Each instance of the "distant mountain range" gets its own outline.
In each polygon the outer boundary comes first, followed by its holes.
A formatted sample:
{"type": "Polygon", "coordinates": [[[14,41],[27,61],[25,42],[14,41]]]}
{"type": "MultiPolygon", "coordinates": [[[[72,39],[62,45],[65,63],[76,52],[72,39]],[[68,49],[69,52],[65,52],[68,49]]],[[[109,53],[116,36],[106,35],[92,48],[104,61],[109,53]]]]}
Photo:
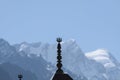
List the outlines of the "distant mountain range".
{"type": "MultiPolygon", "coordinates": [[[[56,69],[56,60],[57,52],[56,50],[57,44],[41,43],[43,42],[30,43],[24,42],[19,44],[11,45],[6,41],[4,39],[0,39],[0,75],[4,75],[2,76],[0,76],[0,80],[17,80],[17,75],[19,74],[23,74],[23,76],[24,80],[50,80],[56,69]]],[[[63,60],[62,58],[63,67],[64,71],[70,75],[71,75],[74,80],[120,80],[120,64],[109,51],[103,49],[99,49],[95,51],[87,53],[84,53],[77,44],[75,40],[72,39],[65,42],[62,42],[62,54],[63,60]]]]}

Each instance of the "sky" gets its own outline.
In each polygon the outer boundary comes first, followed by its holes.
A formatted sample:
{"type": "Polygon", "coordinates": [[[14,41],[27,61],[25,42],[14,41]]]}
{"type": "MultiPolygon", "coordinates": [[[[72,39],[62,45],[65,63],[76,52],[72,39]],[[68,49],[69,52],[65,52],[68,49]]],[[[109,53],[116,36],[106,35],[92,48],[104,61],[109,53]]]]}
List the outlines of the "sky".
{"type": "Polygon", "coordinates": [[[6,40],[11,44],[13,44],[20,43],[24,41],[29,42],[41,42],[39,41],[46,43],[46,42],[51,43],[56,43],[55,39],[58,37],[62,37],[64,42],[70,39],[75,39],[78,44],[83,51],[84,52],[88,52],[93,51],[97,49],[102,48],[106,49],[110,52],[120,61],[120,4],[120,0],[0,0],[0,38],[2,38],[6,40]]]}

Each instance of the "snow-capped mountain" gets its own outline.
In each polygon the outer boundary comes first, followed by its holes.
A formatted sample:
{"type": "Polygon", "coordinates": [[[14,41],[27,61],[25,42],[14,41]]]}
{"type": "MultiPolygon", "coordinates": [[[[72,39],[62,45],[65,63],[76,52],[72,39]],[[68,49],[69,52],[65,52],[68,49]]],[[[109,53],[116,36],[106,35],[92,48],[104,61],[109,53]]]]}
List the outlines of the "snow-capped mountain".
{"type": "MultiPolygon", "coordinates": [[[[53,74],[55,71],[55,66],[43,59],[42,55],[37,56],[39,55],[29,53],[22,51],[17,50],[17,46],[15,47],[11,45],[6,41],[4,40],[3,39],[1,40],[5,42],[0,46],[1,49],[2,48],[0,53],[1,57],[0,55],[0,65],[2,65],[7,62],[7,63],[11,63],[16,65],[20,67],[24,70],[26,70],[32,72],[35,76],[36,74],[37,78],[36,80],[43,79],[41,80],[46,80],[50,79],[53,74]],[[11,52],[12,49],[14,53],[10,53],[11,54],[13,55],[10,55],[9,54],[9,52],[11,52]],[[8,54],[9,55],[9,57],[7,57],[3,54],[8,54]],[[4,46],[8,43],[8,46],[5,46],[9,48],[5,48],[4,46]],[[7,52],[4,50],[7,50],[8,53],[5,53],[7,52]],[[3,49],[2,47],[3,47],[4,47],[3,49]]],[[[75,80],[79,79],[79,76],[74,75],[73,73],[66,69],[67,72],[69,72],[69,74],[73,76],[75,80]]],[[[15,74],[17,75],[13,77],[15,77],[19,74],[15,74]]],[[[14,70],[13,68],[12,70],[14,70]]],[[[23,72],[22,70],[21,72],[23,72]]]]}
{"type": "Polygon", "coordinates": [[[97,50],[92,52],[86,53],[86,56],[90,59],[92,59],[104,65],[105,69],[106,68],[116,67],[118,65],[118,61],[110,54],[111,53],[104,49],[99,49],[97,50]]]}
{"type": "Polygon", "coordinates": [[[119,80],[120,78],[120,70],[119,66],[120,68],[120,63],[113,57],[111,53],[104,49],[99,49],[97,50],[92,52],[86,53],[86,55],[89,59],[94,60],[99,63],[103,65],[105,67],[106,71],[106,72],[105,76],[107,80],[119,80]]]}
{"type": "MultiPolygon", "coordinates": [[[[109,80],[120,80],[120,65],[118,61],[107,51],[102,49],[100,49],[96,51],[90,52],[85,54],[80,48],[77,44],[77,42],[73,39],[63,42],[62,43],[62,59],[63,67],[64,71],[69,73],[75,80],[109,80]]],[[[19,44],[11,45],[6,41],[2,39],[0,41],[0,63],[9,62],[17,65],[26,70],[28,70],[32,72],[36,75],[38,79],[42,78],[44,80],[48,80],[52,76],[55,71],[55,70],[57,51],[56,46],[57,48],[57,43],[53,44],[39,42],[35,43],[30,43],[24,42],[19,44]],[[6,57],[8,53],[9,57],[10,58],[5,57],[6,54],[6,57]],[[45,77],[43,76],[46,75],[45,77]],[[4,53],[4,57],[3,55],[4,53]]]]}

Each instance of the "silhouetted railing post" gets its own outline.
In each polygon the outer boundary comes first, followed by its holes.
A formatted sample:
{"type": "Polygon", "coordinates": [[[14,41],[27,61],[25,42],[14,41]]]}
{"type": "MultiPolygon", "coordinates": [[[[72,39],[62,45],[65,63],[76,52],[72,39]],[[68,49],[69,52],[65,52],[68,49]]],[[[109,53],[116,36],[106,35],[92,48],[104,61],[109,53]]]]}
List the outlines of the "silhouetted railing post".
{"type": "Polygon", "coordinates": [[[19,74],[18,76],[19,80],[22,80],[23,77],[22,74],[19,74]]]}

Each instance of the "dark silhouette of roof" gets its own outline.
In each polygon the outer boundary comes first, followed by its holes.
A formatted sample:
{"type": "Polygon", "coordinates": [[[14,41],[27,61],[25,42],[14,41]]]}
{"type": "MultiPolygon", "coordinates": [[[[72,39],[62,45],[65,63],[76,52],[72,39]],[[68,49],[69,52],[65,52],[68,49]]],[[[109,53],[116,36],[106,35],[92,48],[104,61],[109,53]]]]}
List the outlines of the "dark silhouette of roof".
{"type": "Polygon", "coordinates": [[[52,80],[74,80],[67,74],[63,74],[65,73],[61,74],[55,74],[52,80]]]}
{"type": "Polygon", "coordinates": [[[58,45],[57,46],[57,54],[58,52],[57,57],[57,65],[56,65],[58,69],[57,70],[52,79],[53,80],[74,80],[67,74],[65,74],[61,68],[62,66],[62,65],[61,61],[62,63],[61,58],[62,60],[61,51],[61,46],[60,42],[62,42],[62,38],[57,38],[58,45]]]}

